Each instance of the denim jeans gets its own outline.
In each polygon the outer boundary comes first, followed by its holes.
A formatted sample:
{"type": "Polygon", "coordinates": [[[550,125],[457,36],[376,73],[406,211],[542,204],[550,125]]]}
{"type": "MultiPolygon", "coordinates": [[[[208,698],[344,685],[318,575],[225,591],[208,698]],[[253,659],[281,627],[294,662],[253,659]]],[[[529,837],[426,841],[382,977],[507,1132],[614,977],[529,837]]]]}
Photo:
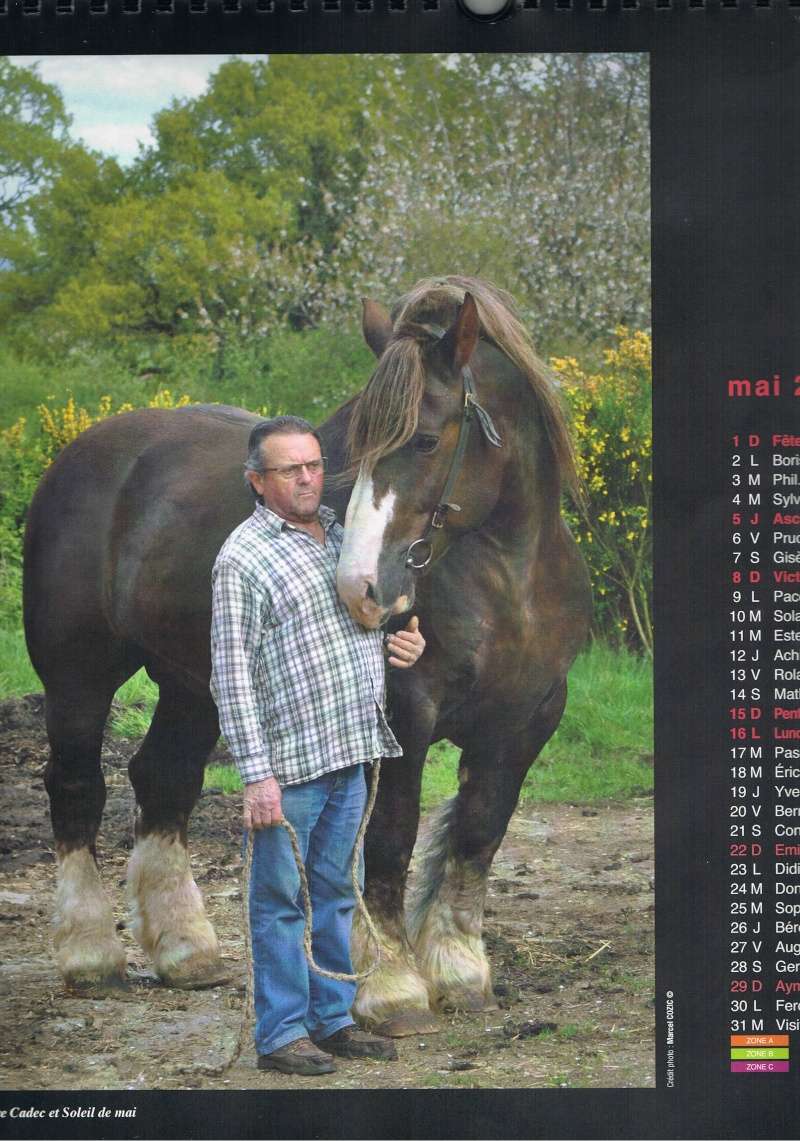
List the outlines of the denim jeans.
{"type": "MultiPolygon", "coordinates": [[[[326,979],[310,969],[303,948],[304,915],[299,876],[288,834],[281,825],[254,831],[249,903],[254,970],[255,1042],[259,1055],[272,1052],[307,1034],[321,1039],[354,1022],[349,1011],[355,996],[355,983],[326,979]]],[[[311,781],[282,789],[282,813],[295,829],[306,868],[313,913],[312,948],[316,964],[328,970],[352,974],[349,945],[355,903],[351,875],[353,848],[366,803],[364,768],[361,764],[338,770],[311,781]]]]}

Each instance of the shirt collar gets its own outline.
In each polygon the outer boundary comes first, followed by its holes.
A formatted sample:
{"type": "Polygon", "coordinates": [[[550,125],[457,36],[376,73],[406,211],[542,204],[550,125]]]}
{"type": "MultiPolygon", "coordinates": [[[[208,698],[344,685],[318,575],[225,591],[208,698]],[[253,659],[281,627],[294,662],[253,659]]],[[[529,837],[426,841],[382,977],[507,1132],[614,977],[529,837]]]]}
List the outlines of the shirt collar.
{"type": "MultiPolygon", "coordinates": [[[[263,526],[271,533],[277,535],[285,529],[295,530],[296,528],[263,504],[258,503],[255,507],[254,514],[263,526]]],[[[319,510],[319,519],[326,533],[336,521],[336,513],[330,508],[321,503],[319,510]]]]}

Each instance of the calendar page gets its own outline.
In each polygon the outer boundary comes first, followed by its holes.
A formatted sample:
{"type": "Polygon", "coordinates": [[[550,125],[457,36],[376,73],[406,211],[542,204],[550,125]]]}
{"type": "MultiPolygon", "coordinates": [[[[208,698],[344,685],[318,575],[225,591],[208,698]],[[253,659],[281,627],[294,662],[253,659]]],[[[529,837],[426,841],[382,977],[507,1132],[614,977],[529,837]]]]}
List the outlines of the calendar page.
{"type": "Polygon", "coordinates": [[[3,1015],[1,1130],[12,1137],[791,1137],[796,1117],[795,1051],[800,1023],[800,414],[796,335],[798,31],[793,3],[698,0],[0,0],[0,758],[3,1015]]]}

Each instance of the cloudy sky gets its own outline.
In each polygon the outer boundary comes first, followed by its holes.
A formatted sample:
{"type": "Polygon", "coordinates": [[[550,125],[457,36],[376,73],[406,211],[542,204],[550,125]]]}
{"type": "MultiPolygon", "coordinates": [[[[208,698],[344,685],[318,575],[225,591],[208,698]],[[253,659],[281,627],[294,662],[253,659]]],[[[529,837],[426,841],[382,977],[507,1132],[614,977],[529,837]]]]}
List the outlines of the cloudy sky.
{"type": "Polygon", "coordinates": [[[23,67],[36,63],[41,78],[59,88],[73,120],[72,136],[83,140],[92,148],[114,155],[122,162],[128,162],[136,155],[139,143],[151,142],[149,125],[153,115],[176,97],[195,97],[203,91],[210,76],[230,55],[139,55],[135,56],[11,56],[12,62],[23,67]]]}

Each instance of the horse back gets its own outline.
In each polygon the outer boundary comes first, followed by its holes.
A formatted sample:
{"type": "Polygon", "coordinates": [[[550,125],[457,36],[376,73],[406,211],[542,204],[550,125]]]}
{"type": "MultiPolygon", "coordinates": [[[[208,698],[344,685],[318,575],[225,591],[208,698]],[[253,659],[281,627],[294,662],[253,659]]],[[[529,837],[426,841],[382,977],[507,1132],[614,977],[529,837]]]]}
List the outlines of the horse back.
{"type": "Polygon", "coordinates": [[[92,427],[62,451],[42,479],[30,507],[25,538],[24,617],[31,659],[41,675],[53,650],[79,635],[84,644],[94,638],[111,637],[140,646],[146,658],[169,663],[202,681],[208,670],[208,629],[210,618],[210,572],[217,551],[228,533],[252,510],[252,499],[241,479],[248,434],[258,418],[241,410],[218,406],[189,406],[178,410],[146,409],[110,418],[92,427]]]}

